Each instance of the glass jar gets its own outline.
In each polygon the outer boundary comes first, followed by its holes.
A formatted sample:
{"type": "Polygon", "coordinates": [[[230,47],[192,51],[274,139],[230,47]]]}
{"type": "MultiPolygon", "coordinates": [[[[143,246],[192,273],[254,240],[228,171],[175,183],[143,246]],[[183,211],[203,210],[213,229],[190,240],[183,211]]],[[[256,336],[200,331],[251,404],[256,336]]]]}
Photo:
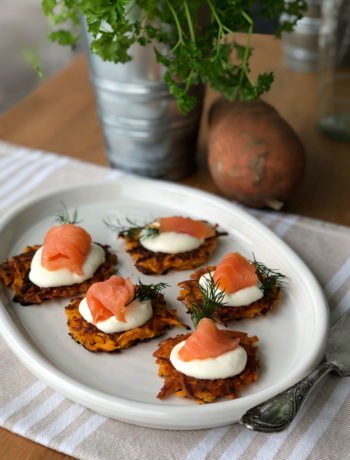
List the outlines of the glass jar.
{"type": "MultiPolygon", "coordinates": [[[[321,10],[322,0],[306,0],[307,8],[302,18],[296,23],[292,32],[282,32],[283,61],[286,68],[297,72],[308,73],[316,73],[318,68],[318,38],[321,21],[321,10]]],[[[281,22],[293,20],[295,17],[285,14],[280,19],[281,22]]]]}
{"type": "Polygon", "coordinates": [[[322,19],[319,37],[319,48],[320,52],[318,82],[318,126],[321,131],[340,140],[345,140],[350,141],[350,0],[324,0],[322,7],[322,19]]]}

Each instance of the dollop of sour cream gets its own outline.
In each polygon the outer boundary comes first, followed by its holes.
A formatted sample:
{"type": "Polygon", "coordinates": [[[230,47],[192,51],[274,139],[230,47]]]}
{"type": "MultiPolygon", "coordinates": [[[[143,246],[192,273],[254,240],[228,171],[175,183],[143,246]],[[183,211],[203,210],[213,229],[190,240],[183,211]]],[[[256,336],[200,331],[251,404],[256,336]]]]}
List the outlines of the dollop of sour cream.
{"type": "Polygon", "coordinates": [[[63,268],[53,271],[49,271],[41,265],[41,256],[43,247],[40,248],[35,254],[32,260],[29,275],[30,281],[36,285],[42,288],[64,286],[82,282],[92,277],[99,266],[105,262],[105,254],[103,248],[96,244],[92,243],[88,252],[82,268],[83,273],[82,275],[78,275],[65,268],[63,268]]]}
{"type": "MultiPolygon", "coordinates": [[[[263,297],[264,293],[260,287],[260,283],[257,284],[240,290],[239,290],[231,294],[225,294],[223,298],[223,302],[225,306],[232,306],[232,307],[249,305],[263,297]]],[[[210,274],[205,273],[207,274],[202,275],[198,283],[205,288],[210,278],[210,274]]],[[[216,292],[225,292],[220,289],[216,289],[216,292]]],[[[213,271],[211,274],[212,276],[214,272],[213,271]]]]}
{"type": "Polygon", "coordinates": [[[152,317],[153,313],[152,305],[150,300],[141,301],[135,300],[128,305],[126,309],[125,316],[126,322],[119,321],[114,315],[103,321],[98,322],[94,324],[91,313],[86,298],[84,298],[80,303],[79,308],[79,312],[86,321],[93,324],[101,331],[108,334],[130,330],[140,326],[144,324],[152,317]]]}
{"type": "MultiPolygon", "coordinates": [[[[190,251],[198,248],[204,243],[204,239],[200,239],[188,234],[175,232],[162,232],[157,235],[149,237],[144,237],[145,232],[144,234],[141,230],[140,240],[140,244],[147,249],[154,252],[173,253],[178,253],[190,251]]],[[[153,226],[157,226],[156,222],[150,225],[153,226]]]]}
{"type": "Polygon", "coordinates": [[[247,360],[247,354],[243,347],[239,346],[234,350],[226,352],[215,358],[200,359],[196,359],[186,362],[181,360],[178,354],[180,350],[184,345],[186,341],[182,341],[173,348],[170,355],[170,361],[176,369],[184,374],[195,378],[204,379],[214,379],[231,377],[237,375],[243,371],[246,366],[247,360]]]}

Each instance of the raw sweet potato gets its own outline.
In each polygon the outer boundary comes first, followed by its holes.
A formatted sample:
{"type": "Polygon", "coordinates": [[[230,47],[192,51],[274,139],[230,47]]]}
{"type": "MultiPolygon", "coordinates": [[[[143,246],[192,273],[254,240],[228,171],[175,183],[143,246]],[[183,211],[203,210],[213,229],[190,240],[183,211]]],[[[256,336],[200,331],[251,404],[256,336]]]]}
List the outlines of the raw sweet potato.
{"type": "Polygon", "coordinates": [[[305,156],[302,144],[292,128],[278,113],[272,106],[260,100],[240,102],[230,102],[220,98],[214,104],[210,112],[209,119],[210,128],[209,135],[209,168],[214,181],[222,192],[226,195],[250,206],[261,207],[267,206],[279,210],[292,194],[300,183],[304,172],[305,156]]]}

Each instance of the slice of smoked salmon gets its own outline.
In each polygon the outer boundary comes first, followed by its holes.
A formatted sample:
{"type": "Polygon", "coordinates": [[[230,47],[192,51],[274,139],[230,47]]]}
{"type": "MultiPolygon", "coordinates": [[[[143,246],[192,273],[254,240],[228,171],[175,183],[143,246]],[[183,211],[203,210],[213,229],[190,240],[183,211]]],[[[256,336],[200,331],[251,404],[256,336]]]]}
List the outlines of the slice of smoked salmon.
{"type": "Polygon", "coordinates": [[[178,353],[181,360],[187,362],[196,359],[204,360],[210,358],[215,358],[226,352],[234,350],[239,346],[239,338],[229,338],[218,329],[214,321],[208,318],[202,318],[199,322],[196,329],[186,341],[184,345],[178,353]]]}
{"type": "Polygon", "coordinates": [[[81,227],[71,224],[62,224],[64,225],[55,226],[50,229],[45,236],[41,259],[41,263],[44,268],[50,271],[54,271],[63,268],[65,268],[78,275],[83,275],[82,268],[91,244],[91,236],[81,227]]]}
{"type": "Polygon", "coordinates": [[[199,239],[205,239],[211,237],[215,235],[215,230],[211,227],[207,223],[189,218],[176,216],[172,217],[158,218],[157,221],[160,225],[159,228],[160,232],[174,232],[188,234],[195,237],[199,239]]]}
{"type": "Polygon", "coordinates": [[[125,318],[126,306],[134,297],[135,288],[130,278],[124,278],[117,276],[113,276],[106,281],[94,283],[88,290],[86,297],[88,306],[91,312],[94,323],[105,320],[114,315],[119,321],[126,322],[125,318]]]}
{"type": "Polygon", "coordinates": [[[218,265],[213,275],[214,282],[219,282],[218,286],[228,294],[230,294],[242,289],[255,285],[258,281],[258,275],[257,277],[255,266],[247,260],[247,259],[237,252],[228,253],[218,265]]]}

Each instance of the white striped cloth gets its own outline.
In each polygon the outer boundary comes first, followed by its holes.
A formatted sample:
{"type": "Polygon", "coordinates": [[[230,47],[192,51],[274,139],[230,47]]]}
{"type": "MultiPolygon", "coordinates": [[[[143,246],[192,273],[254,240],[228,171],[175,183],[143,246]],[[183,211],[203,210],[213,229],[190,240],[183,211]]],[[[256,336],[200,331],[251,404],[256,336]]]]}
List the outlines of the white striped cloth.
{"type": "MultiPolygon", "coordinates": [[[[262,434],[249,431],[237,424],[215,429],[187,431],[162,431],[129,425],[104,417],[70,401],[52,390],[26,370],[0,337],[0,425],[14,432],[57,450],[82,459],[108,460],[157,459],[220,460],[250,459],[259,460],[281,459],[300,460],[308,458],[317,460],[350,458],[350,379],[329,376],[307,401],[296,419],[287,430],[278,434],[262,434]]],[[[348,228],[334,225],[297,216],[265,211],[248,210],[285,240],[306,262],[324,287],[330,305],[332,321],[336,320],[350,305],[350,233],[348,228]]],[[[0,213],[24,197],[48,191],[70,183],[82,183],[88,180],[114,178],[122,173],[49,153],[21,148],[0,142],[0,213]]]]}

